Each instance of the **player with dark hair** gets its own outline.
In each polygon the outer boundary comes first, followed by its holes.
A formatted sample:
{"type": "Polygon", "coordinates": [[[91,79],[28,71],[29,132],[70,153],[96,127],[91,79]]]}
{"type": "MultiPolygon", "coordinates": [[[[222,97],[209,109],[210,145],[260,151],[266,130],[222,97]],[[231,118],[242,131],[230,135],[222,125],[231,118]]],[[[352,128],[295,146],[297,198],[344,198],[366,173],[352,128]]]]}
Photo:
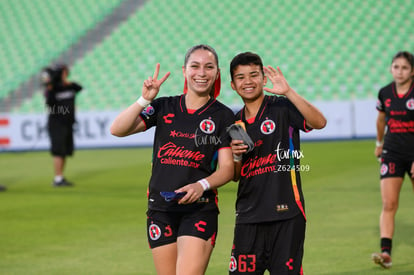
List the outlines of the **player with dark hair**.
{"type": "Polygon", "coordinates": [[[185,80],[183,95],[156,98],[163,83],[169,76],[169,72],[158,80],[160,65],[156,66],[154,76],[144,81],[141,97],[117,117],[111,127],[111,133],[116,136],[126,136],[144,131],[156,125],[153,149],[152,176],[149,183],[148,196],[147,226],[148,238],[156,269],[158,275],[185,274],[199,275],[205,272],[214,246],[218,225],[217,188],[232,179],[234,170],[230,140],[225,129],[234,122],[234,114],[229,108],[216,100],[220,90],[220,74],[217,55],[214,49],[206,45],[197,45],[188,50],[182,70],[185,80]]]}
{"type": "Polygon", "coordinates": [[[382,203],[382,209],[380,217],[380,241],[381,253],[372,253],[372,260],[386,269],[392,266],[391,254],[395,223],[395,216],[398,208],[399,200],[399,196],[405,175],[407,172],[414,188],[414,80],[414,57],[410,52],[403,51],[398,53],[392,58],[391,67],[391,72],[393,81],[379,90],[377,105],[378,115],[376,125],[377,131],[375,156],[381,158],[380,173],[380,180],[382,203]]]}
{"type": "Polygon", "coordinates": [[[302,262],[306,220],[304,200],[301,187],[300,170],[310,169],[299,164],[303,154],[300,150],[299,130],[306,131],[324,128],[327,121],[320,111],[291,88],[279,68],[264,67],[261,59],[257,54],[246,52],[234,57],[230,64],[231,86],[241,97],[245,105],[236,115],[236,120],[240,120],[254,144],[254,150],[247,152],[247,145],[241,140],[232,140],[232,147],[235,165],[235,180],[239,180],[236,204],[236,221],[231,259],[229,267],[229,274],[264,274],[265,270],[269,270],[271,274],[302,274],[302,262]],[[268,79],[273,85],[272,89],[264,87],[268,79]],[[264,91],[270,92],[272,96],[265,95],[264,91]]]}
{"type": "Polygon", "coordinates": [[[75,121],[75,96],[82,90],[82,86],[75,82],[68,81],[69,70],[68,66],[64,64],[59,64],[52,68],[45,69],[43,73],[43,83],[45,86],[45,93],[48,116],[48,131],[51,143],[50,151],[53,157],[54,172],[55,176],[53,182],[54,187],[71,186],[74,184],[64,178],[64,170],[67,156],[72,156],[74,151],[73,128],[75,121]]]}

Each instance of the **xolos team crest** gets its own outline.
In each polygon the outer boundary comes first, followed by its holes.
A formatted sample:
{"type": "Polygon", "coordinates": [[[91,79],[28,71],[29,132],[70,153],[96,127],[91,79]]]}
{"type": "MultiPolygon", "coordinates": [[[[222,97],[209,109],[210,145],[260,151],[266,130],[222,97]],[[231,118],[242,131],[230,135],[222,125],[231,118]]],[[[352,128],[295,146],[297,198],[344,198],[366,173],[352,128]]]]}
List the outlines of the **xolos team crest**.
{"type": "Polygon", "coordinates": [[[229,271],[232,272],[236,271],[237,269],[237,261],[235,257],[233,256],[232,255],[230,260],[229,267],[229,271]]]}
{"type": "Polygon", "coordinates": [[[151,224],[149,228],[149,236],[153,241],[158,240],[161,236],[161,230],[159,226],[155,224],[151,224]]]}
{"type": "Polygon", "coordinates": [[[266,120],[262,122],[260,129],[263,134],[267,135],[273,133],[275,129],[275,125],[274,121],[270,120],[271,119],[266,119],[266,120]]]}
{"type": "Polygon", "coordinates": [[[412,98],[408,100],[407,99],[406,105],[407,109],[412,110],[414,110],[414,99],[412,98]]]}
{"type": "Polygon", "coordinates": [[[215,130],[215,123],[210,119],[206,119],[202,120],[199,126],[202,131],[207,134],[210,134],[214,132],[215,130]]]}

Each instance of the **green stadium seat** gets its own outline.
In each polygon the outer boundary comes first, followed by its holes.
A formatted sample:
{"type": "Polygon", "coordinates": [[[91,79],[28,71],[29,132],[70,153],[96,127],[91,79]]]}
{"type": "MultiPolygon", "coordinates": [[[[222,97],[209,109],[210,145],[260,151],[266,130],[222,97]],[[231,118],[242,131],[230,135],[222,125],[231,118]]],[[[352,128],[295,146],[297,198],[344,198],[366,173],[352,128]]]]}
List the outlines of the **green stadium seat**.
{"type": "MultiPolygon", "coordinates": [[[[398,26],[409,26],[410,11],[399,3],[368,0],[360,3],[344,0],[328,1],[300,0],[296,2],[266,0],[240,3],[228,0],[216,0],[200,3],[189,0],[170,0],[165,6],[153,1],[148,1],[99,45],[73,66],[71,76],[85,86],[86,92],[82,94],[80,110],[99,108],[118,109],[129,105],[139,94],[143,80],[153,73],[155,63],[160,61],[163,71],[171,71],[172,75],[164,85],[163,95],[174,95],[182,90],[183,81],[181,71],[185,51],[194,44],[207,43],[216,48],[219,53],[223,84],[220,99],[227,104],[240,104],[240,100],[231,89],[228,69],[231,58],[239,52],[249,50],[261,54],[266,65],[281,66],[289,82],[309,100],[350,100],[376,97],[377,85],[385,85],[390,79],[388,68],[391,57],[396,50],[412,48],[414,38],[408,30],[403,30],[398,26]],[[391,21],[388,19],[394,14],[400,14],[391,21]]],[[[91,0],[77,0],[72,3],[87,8],[79,9],[79,13],[68,18],[76,30],[75,37],[90,28],[112,8],[118,4],[120,0],[95,1],[91,0]]],[[[72,30],[64,28],[62,42],[53,53],[55,57],[74,41],[64,38],[72,30]]],[[[33,50],[25,48],[7,47],[7,52],[1,56],[19,56],[22,51],[26,55],[33,50]]],[[[32,64],[47,63],[51,55],[46,56],[35,40],[37,59],[32,64]]],[[[13,64],[12,74],[6,74],[13,84],[22,80],[11,76],[23,75],[19,65],[13,64]]],[[[18,12],[21,4],[0,3],[0,7],[11,6],[18,12]]],[[[32,14],[28,22],[35,24],[40,19],[32,14]]],[[[43,15],[45,22],[50,25],[54,17],[43,15]]],[[[33,8],[41,0],[34,0],[27,9],[33,8]]],[[[12,20],[0,20],[0,26],[5,26],[12,20]]],[[[58,9],[56,1],[48,0],[51,6],[58,9]]],[[[52,33],[60,28],[51,26],[52,33]]],[[[0,34],[5,36],[3,28],[0,28],[0,34]]],[[[24,104],[37,104],[35,100],[24,104]]]]}

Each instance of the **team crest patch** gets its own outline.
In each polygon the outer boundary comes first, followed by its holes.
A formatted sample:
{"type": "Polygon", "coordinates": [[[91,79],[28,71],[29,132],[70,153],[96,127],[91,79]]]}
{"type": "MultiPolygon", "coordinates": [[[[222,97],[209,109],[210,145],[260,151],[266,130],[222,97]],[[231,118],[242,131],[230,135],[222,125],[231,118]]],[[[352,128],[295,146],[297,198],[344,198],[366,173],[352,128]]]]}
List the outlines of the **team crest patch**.
{"type": "Polygon", "coordinates": [[[210,119],[204,119],[200,124],[199,126],[203,133],[210,134],[214,132],[215,130],[215,123],[210,119]]]}
{"type": "Polygon", "coordinates": [[[378,100],[376,102],[376,108],[378,109],[382,109],[381,106],[381,102],[382,101],[378,100]]]}
{"type": "Polygon", "coordinates": [[[161,236],[161,230],[159,226],[155,224],[151,224],[149,228],[149,235],[151,239],[152,240],[154,241],[159,239],[161,236]]]}
{"type": "Polygon", "coordinates": [[[229,271],[232,272],[236,271],[237,269],[237,261],[235,257],[233,256],[232,255],[230,260],[229,267],[229,271]]]}
{"type": "Polygon", "coordinates": [[[155,110],[153,106],[150,105],[148,106],[144,109],[143,114],[150,116],[154,114],[155,112],[155,110]]]}
{"type": "Polygon", "coordinates": [[[406,105],[407,109],[412,110],[414,110],[414,99],[412,98],[408,100],[407,99],[406,105]]]}
{"type": "Polygon", "coordinates": [[[264,121],[263,121],[260,128],[261,132],[266,135],[273,133],[275,129],[275,124],[272,120],[268,119],[264,121]]]}
{"type": "Polygon", "coordinates": [[[382,176],[386,174],[387,174],[388,170],[388,166],[386,164],[382,164],[380,169],[380,173],[382,176]]]}

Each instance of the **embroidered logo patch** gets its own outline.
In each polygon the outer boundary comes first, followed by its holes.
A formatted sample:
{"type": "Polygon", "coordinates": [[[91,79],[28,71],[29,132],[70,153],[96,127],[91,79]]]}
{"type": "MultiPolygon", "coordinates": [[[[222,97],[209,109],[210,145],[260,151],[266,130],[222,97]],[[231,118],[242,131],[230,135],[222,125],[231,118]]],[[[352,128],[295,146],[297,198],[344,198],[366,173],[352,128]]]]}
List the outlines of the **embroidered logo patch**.
{"type": "Polygon", "coordinates": [[[383,175],[387,174],[388,170],[388,166],[386,164],[382,164],[380,170],[380,174],[383,175]]]}
{"type": "Polygon", "coordinates": [[[407,109],[412,110],[414,110],[414,99],[412,98],[408,100],[407,99],[406,105],[407,109]]]}
{"type": "Polygon", "coordinates": [[[281,204],[276,206],[276,211],[279,212],[284,212],[289,210],[289,208],[287,204],[281,204]]]}
{"type": "Polygon", "coordinates": [[[150,116],[154,114],[155,112],[155,110],[153,106],[150,105],[146,107],[143,112],[145,115],[149,115],[150,116]]]}
{"type": "Polygon", "coordinates": [[[233,256],[232,255],[230,260],[229,267],[229,271],[232,272],[236,271],[237,269],[237,261],[235,257],[233,256]]]}
{"type": "Polygon", "coordinates": [[[264,121],[263,121],[260,128],[261,132],[266,135],[273,133],[275,130],[275,124],[272,120],[268,119],[264,121]]]}
{"type": "Polygon", "coordinates": [[[205,134],[210,134],[214,132],[215,130],[215,123],[210,119],[204,119],[200,124],[199,126],[202,132],[207,133],[205,134]]]}
{"type": "Polygon", "coordinates": [[[149,228],[149,235],[152,241],[153,240],[158,240],[161,236],[161,230],[159,226],[155,224],[151,224],[149,228]]]}

